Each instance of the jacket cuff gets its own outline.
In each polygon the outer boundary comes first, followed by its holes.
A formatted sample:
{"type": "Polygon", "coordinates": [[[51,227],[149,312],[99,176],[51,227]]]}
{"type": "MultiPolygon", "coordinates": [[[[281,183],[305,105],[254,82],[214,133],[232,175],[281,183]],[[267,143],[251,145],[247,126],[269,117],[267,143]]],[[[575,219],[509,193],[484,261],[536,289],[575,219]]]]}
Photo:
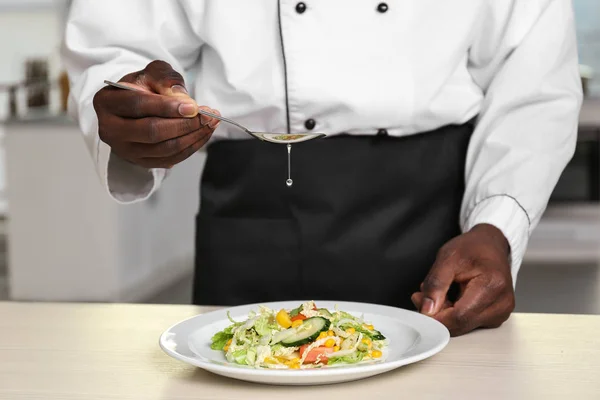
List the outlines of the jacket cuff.
{"type": "Polygon", "coordinates": [[[482,224],[489,224],[494,226],[500,230],[506,238],[510,246],[510,253],[511,273],[513,281],[513,287],[516,286],[517,275],[525,253],[530,233],[530,220],[524,208],[513,197],[506,195],[497,195],[485,199],[476,204],[472,209],[468,211],[466,219],[463,223],[463,233],[471,230],[475,225],[482,224]]]}
{"type": "Polygon", "coordinates": [[[110,196],[117,202],[121,204],[131,204],[143,201],[152,196],[160,187],[168,173],[166,169],[148,169],[130,163],[118,157],[111,151],[110,147],[101,141],[98,141],[97,164],[102,182],[107,189],[110,196]]]}

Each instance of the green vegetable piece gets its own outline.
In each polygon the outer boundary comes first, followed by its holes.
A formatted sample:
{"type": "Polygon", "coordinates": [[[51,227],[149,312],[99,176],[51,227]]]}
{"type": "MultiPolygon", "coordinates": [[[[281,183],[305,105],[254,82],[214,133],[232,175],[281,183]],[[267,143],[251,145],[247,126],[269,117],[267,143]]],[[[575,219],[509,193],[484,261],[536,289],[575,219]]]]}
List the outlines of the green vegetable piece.
{"type": "Polygon", "coordinates": [[[340,357],[336,357],[330,356],[328,359],[328,365],[345,364],[354,364],[362,361],[368,352],[362,351],[357,351],[349,355],[344,356],[340,357]]]}
{"type": "Polygon", "coordinates": [[[211,349],[216,350],[223,350],[223,349],[229,340],[233,338],[233,333],[232,335],[230,327],[229,327],[224,330],[216,333],[212,338],[211,349]]]}
{"type": "Polygon", "coordinates": [[[289,314],[291,318],[292,318],[298,315],[302,309],[302,305],[298,307],[292,310],[291,310],[289,314]]]}
{"type": "Polygon", "coordinates": [[[321,308],[317,310],[319,311],[318,312],[322,313],[321,314],[330,318],[334,317],[333,316],[326,308],[321,308]]]}
{"type": "Polygon", "coordinates": [[[315,317],[309,318],[303,321],[302,325],[296,328],[296,332],[280,342],[284,347],[297,347],[315,341],[321,332],[329,330],[330,322],[326,317],[315,317]]]}

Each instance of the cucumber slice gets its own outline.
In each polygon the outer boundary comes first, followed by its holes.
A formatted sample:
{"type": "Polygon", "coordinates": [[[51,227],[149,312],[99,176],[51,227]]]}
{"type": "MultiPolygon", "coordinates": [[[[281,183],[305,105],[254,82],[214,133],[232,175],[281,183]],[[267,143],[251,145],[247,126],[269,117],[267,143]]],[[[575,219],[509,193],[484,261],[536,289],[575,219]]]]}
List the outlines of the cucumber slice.
{"type": "Polygon", "coordinates": [[[329,330],[330,325],[330,321],[322,317],[312,317],[303,321],[302,325],[296,328],[296,333],[292,334],[281,341],[281,344],[286,347],[297,347],[315,341],[321,332],[329,330]]]}

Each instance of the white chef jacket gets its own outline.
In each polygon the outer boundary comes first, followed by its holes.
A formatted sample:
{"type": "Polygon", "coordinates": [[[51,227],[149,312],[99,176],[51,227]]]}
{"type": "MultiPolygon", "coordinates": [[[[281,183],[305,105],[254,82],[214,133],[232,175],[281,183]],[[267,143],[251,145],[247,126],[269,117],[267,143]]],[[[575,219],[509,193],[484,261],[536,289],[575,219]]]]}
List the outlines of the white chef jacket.
{"type": "MultiPolygon", "coordinates": [[[[461,124],[477,116],[477,125],[470,142],[466,163],[466,186],[460,220],[464,232],[481,222],[497,226],[510,242],[514,282],[532,229],[537,225],[562,170],[574,152],[579,109],[582,97],[571,0],[388,0],[380,7],[380,1],[318,0],[295,1],[284,0],[74,0],[68,21],[62,54],[72,81],[71,108],[75,113],[100,176],[110,195],[121,203],[144,200],[160,187],[168,172],[162,169],[146,169],[129,164],[112,155],[108,146],[99,140],[96,115],[91,102],[105,79],[118,80],[127,73],[142,69],[153,60],[165,60],[188,78],[188,87],[199,103],[215,109],[257,131],[304,132],[306,119],[317,121],[314,131],[327,133],[374,134],[381,128],[394,136],[413,135],[450,124],[461,124]]],[[[226,124],[220,124],[213,139],[246,139],[247,135],[226,124]]]]}

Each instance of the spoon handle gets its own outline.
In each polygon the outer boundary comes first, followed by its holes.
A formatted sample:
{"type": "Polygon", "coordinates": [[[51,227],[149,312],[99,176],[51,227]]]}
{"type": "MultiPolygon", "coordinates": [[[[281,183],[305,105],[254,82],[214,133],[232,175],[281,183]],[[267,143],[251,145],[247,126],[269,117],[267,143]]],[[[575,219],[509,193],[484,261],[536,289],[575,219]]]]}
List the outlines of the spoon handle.
{"type": "Polygon", "coordinates": [[[198,113],[201,114],[217,119],[236,126],[252,136],[258,138],[254,133],[247,128],[240,124],[232,120],[222,116],[200,109],[198,109],[198,113]]]}
{"type": "MultiPolygon", "coordinates": [[[[235,126],[239,128],[244,131],[251,136],[260,140],[264,140],[262,138],[251,131],[247,128],[240,124],[232,120],[203,110],[198,108],[198,113],[226,122],[235,126]]],[[[121,89],[139,92],[143,92],[141,90],[125,85],[107,80],[104,80],[104,83],[110,86],[121,89]]]]}

